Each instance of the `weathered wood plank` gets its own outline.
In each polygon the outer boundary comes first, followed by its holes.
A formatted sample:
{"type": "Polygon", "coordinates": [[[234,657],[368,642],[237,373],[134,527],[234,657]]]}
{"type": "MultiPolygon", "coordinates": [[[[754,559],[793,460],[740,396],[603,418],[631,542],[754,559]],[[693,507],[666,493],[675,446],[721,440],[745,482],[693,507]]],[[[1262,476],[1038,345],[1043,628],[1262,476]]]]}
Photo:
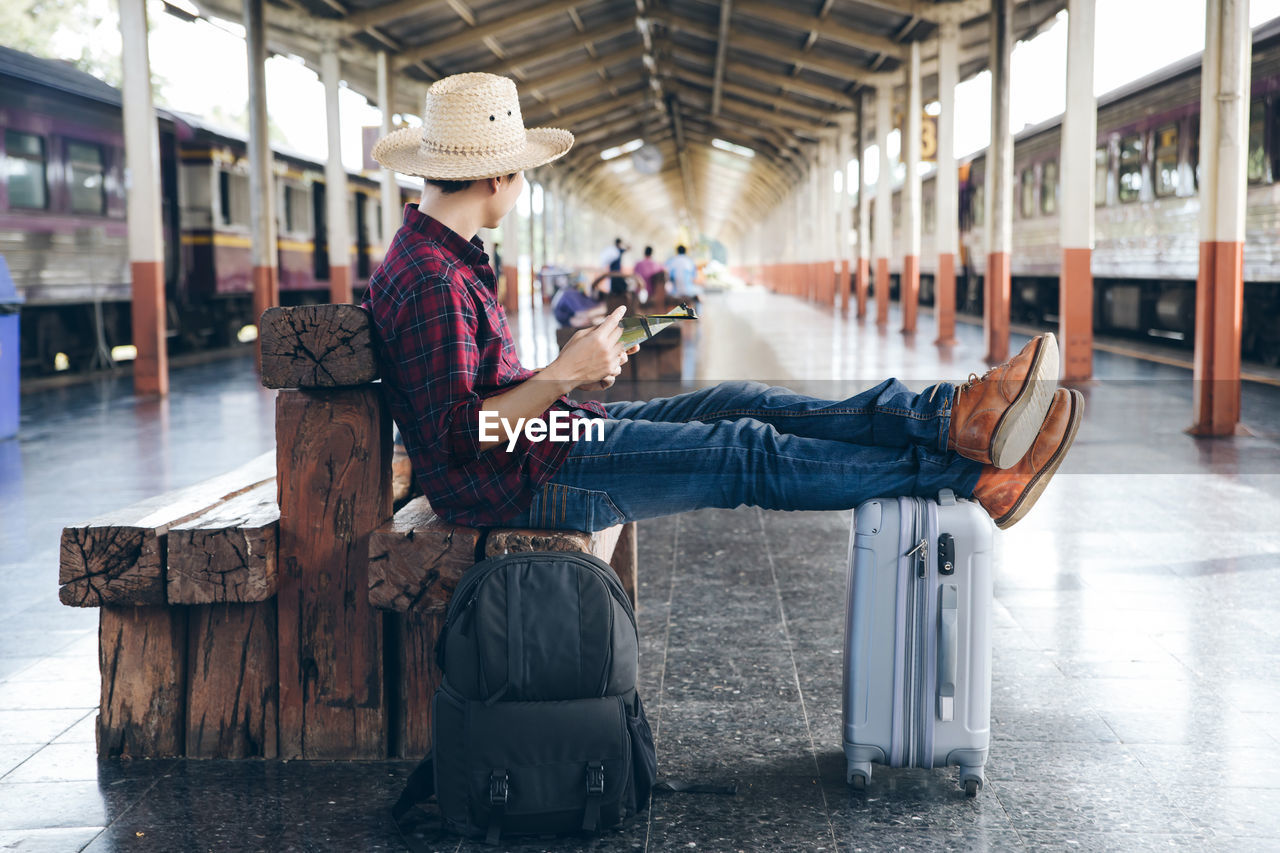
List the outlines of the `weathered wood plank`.
{"type": "Polygon", "coordinates": [[[369,604],[368,554],[370,533],[391,517],[390,472],[391,422],[377,387],[309,392],[285,390],[278,395],[276,416],[280,512],[278,554],[279,741],[281,758],[349,759],[386,757],[386,725],[382,672],[382,617],[369,604]]]}
{"type": "MultiPolygon", "coordinates": [[[[459,580],[475,562],[480,531],[451,524],[436,516],[424,496],[411,501],[398,511],[392,520],[375,531],[370,538],[370,600],[375,607],[398,612],[443,613],[459,580]]],[[[497,528],[490,531],[485,541],[484,557],[509,552],[544,551],[584,551],[609,561],[621,530],[620,525],[592,534],[571,530],[497,528]]]]}
{"type": "Polygon", "coordinates": [[[431,701],[442,680],[442,674],[435,660],[435,645],[444,620],[444,613],[410,612],[402,614],[387,614],[396,637],[395,674],[388,678],[394,693],[396,730],[393,734],[394,754],[401,758],[420,758],[431,749],[431,701]]]}
{"type": "Polygon", "coordinates": [[[265,601],[275,595],[278,518],[277,483],[272,480],[231,499],[190,520],[171,527],[168,534],[166,579],[168,602],[176,604],[200,604],[265,601]]]}
{"type": "Polygon", "coordinates": [[[475,562],[480,532],[476,529],[456,526],[437,517],[424,496],[412,500],[397,512],[392,520],[382,526],[371,535],[369,557],[369,598],[373,606],[392,611],[443,612],[459,579],[475,562]]]}
{"type": "Polygon", "coordinates": [[[189,630],[187,648],[186,756],[194,758],[225,759],[277,757],[278,678],[276,605],[273,601],[255,603],[202,605],[188,608],[189,630]]]}
{"type": "Polygon", "coordinates": [[[331,388],[356,386],[374,381],[379,375],[372,340],[372,325],[368,313],[356,304],[326,304],[320,305],[270,308],[262,314],[260,325],[261,382],[267,388],[331,388]]]}
{"type": "Polygon", "coordinates": [[[159,605],[166,602],[165,577],[165,538],[169,529],[199,515],[215,505],[275,477],[274,454],[268,452],[232,472],[103,515],[82,524],[65,527],[62,533],[59,572],[59,600],[70,606],[94,607],[104,605],[127,606],[159,605]]]}
{"type": "Polygon", "coordinates": [[[106,607],[100,609],[99,654],[101,689],[97,735],[98,755],[102,758],[154,758],[180,756],[184,753],[187,608],[163,606],[143,607],[106,607]]]}

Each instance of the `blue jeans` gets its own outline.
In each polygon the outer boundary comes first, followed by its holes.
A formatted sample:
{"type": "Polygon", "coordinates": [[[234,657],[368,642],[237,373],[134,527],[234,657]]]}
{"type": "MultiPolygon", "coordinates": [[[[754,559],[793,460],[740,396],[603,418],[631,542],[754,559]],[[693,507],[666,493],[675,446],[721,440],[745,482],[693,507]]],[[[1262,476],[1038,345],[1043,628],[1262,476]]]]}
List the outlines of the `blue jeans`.
{"type": "Polygon", "coordinates": [[[779,510],[843,510],[874,497],[906,495],[933,496],[942,488],[951,488],[960,497],[972,496],[982,465],[946,450],[954,386],[943,382],[917,394],[892,378],[856,396],[838,402],[819,399],[755,382],[729,382],[668,398],[607,403],[603,440],[579,439],[557,473],[536,493],[530,510],[505,523],[513,527],[568,528],[592,532],[620,523],[710,507],[733,508],[744,504],[779,510]]]}

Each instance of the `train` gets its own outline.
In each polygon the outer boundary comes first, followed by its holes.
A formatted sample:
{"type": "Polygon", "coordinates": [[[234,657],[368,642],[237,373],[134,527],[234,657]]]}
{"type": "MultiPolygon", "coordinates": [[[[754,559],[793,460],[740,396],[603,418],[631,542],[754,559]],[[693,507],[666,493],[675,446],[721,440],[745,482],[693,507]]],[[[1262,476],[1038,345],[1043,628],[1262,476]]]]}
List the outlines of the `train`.
{"type": "MultiPolygon", "coordinates": [[[[1095,166],[1094,330],[1103,335],[1148,339],[1190,349],[1194,344],[1195,288],[1199,259],[1199,117],[1201,56],[1194,55],[1098,98],[1095,166]]],[[[1272,366],[1280,362],[1280,22],[1278,18],[1254,29],[1248,143],[1242,351],[1245,358],[1272,366]]],[[[1016,322],[1048,328],[1058,323],[1061,255],[1058,210],[1061,117],[1028,128],[1015,135],[1011,317],[1016,322]]],[[[982,314],[986,258],[984,224],[984,153],[959,161],[960,256],[957,261],[957,311],[982,314]]],[[[934,275],[935,173],[922,178],[921,301],[933,303],[934,275]]],[[[903,245],[900,186],[894,193],[895,246],[903,245]]],[[[895,295],[901,260],[891,262],[891,293],[895,295]]]]}
{"type": "MultiPolygon", "coordinates": [[[[117,89],[63,62],[38,58],[0,45],[0,247],[22,300],[21,365],[24,378],[62,370],[82,371],[102,364],[112,347],[131,341],[130,290],[121,97],[117,89]]],[[[248,154],[246,137],[176,111],[157,109],[168,335],[170,353],[233,345],[253,322],[248,154]]],[[[326,301],[329,281],[324,165],[273,146],[280,296],[284,304],[326,301]]],[[[386,243],[400,223],[383,223],[378,182],[364,174],[350,174],[347,188],[352,284],[358,293],[384,255],[386,243]]],[[[401,203],[410,200],[411,187],[400,185],[401,203]]]]}

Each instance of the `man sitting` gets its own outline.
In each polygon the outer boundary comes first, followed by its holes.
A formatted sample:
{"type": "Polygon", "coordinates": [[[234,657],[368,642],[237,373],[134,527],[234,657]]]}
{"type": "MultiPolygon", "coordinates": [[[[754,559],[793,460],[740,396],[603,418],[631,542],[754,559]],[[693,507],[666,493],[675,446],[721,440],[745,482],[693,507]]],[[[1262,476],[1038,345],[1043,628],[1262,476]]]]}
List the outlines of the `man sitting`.
{"type": "Polygon", "coordinates": [[[404,221],[370,283],[366,305],[372,314],[387,393],[421,487],[438,515],[454,523],[473,526],[569,527],[592,532],[615,524],[707,507],[751,505],[784,510],[847,509],[876,496],[934,495],[944,487],[977,500],[1002,528],[1024,518],[1062,462],[1080,427],[1084,399],[1078,392],[1056,387],[1059,351],[1052,335],[1039,335],[1011,360],[959,386],[940,382],[917,394],[891,378],[844,401],[818,399],[756,382],[729,382],[668,398],[645,401],[578,402],[565,395],[576,389],[608,388],[634,349],[620,344],[623,306],[573,335],[552,363],[537,371],[521,366],[478,229],[497,226],[519,197],[524,171],[563,157],[574,141],[568,130],[524,128],[515,86],[507,77],[463,73],[434,82],[427,94],[422,127],[401,129],[378,142],[372,154],[385,167],[427,179],[420,205],[406,207],[404,221]],[[567,421],[574,427],[568,440],[524,425],[567,421]],[[496,419],[508,430],[481,430],[496,419]],[[598,419],[582,434],[583,419],[598,419]]]}

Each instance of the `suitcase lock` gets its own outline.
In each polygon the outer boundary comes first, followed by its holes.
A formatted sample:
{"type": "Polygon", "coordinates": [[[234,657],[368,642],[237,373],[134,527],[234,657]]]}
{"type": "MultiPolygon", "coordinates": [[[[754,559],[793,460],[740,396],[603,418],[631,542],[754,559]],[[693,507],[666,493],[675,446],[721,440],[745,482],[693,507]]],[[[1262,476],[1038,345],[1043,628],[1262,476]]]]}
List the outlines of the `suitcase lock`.
{"type": "Polygon", "coordinates": [[[940,575],[952,575],[955,570],[955,548],[953,536],[948,533],[944,533],[939,536],[938,547],[938,570],[940,575]]]}

